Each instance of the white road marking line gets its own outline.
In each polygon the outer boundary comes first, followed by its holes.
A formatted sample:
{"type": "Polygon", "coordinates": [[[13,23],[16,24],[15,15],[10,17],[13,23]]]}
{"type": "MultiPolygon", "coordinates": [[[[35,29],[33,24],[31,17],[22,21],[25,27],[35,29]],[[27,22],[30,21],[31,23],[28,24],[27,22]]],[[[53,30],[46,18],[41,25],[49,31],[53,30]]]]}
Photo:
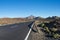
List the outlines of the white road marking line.
{"type": "Polygon", "coordinates": [[[28,40],[28,38],[32,30],[34,23],[33,23],[27,35],[24,40],[28,40]]]}

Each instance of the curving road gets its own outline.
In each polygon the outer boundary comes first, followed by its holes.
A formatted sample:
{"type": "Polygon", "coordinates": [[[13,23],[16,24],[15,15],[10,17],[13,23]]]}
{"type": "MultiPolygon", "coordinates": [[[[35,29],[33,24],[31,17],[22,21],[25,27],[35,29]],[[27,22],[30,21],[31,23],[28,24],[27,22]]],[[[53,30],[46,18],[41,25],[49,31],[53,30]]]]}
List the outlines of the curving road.
{"type": "Polygon", "coordinates": [[[29,26],[31,26],[32,22],[27,22],[23,23],[13,24],[12,25],[0,26],[0,40],[24,40],[24,39],[26,36],[29,30],[29,26]]]}

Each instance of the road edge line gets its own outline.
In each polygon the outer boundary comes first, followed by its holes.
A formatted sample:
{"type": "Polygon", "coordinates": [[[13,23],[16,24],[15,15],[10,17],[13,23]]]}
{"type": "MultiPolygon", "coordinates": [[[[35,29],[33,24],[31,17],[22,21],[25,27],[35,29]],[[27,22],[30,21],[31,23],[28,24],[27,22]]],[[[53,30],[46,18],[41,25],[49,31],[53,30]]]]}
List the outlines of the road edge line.
{"type": "Polygon", "coordinates": [[[32,30],[34,23],[33,23],[27,35],[24,40],[27,40],[32,30]]]}

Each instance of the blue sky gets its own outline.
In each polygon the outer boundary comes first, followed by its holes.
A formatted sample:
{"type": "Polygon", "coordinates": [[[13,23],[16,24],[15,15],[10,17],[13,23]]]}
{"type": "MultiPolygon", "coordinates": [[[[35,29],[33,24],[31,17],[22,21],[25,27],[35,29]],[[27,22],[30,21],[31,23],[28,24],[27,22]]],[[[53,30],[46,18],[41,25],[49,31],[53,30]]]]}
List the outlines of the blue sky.
{"type": "Polygon", "coordinates": [[[60,16],[60,0],[0,0],[0,18],[3,17],[26,17],[30,15],[39,16],[43,17],[54,16],[60,16]]]}

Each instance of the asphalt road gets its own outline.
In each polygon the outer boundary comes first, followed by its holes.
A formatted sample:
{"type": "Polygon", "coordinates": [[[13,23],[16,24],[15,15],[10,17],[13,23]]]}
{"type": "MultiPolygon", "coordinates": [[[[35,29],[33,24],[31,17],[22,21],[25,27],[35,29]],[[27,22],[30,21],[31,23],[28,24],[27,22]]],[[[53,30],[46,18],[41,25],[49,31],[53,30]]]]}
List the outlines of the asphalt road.
{"type": "Polygon", "coordinates": [[[1,26],[0,27],[0,40],[24,40],[24,39],[26,36],[29,30],[29,26],[33,23],[31,22],[26,22],[24,23],[20,23],[11,25],[1,26]]]}

